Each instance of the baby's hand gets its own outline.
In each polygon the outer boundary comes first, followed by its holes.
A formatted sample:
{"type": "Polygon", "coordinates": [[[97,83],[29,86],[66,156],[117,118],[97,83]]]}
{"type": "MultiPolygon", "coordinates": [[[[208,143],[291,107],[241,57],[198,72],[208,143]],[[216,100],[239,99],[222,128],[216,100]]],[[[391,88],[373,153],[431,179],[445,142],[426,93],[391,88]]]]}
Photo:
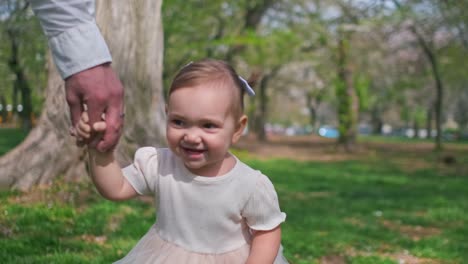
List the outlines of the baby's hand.
{"type": "MultiPolygon", "coordinates": [[[[106,128],[106,124],[105,121],[95,122],[92,127],[89,123],[89,117],[87,111],[83,111],[79,120],[74,129],[74,131],[71,131],[71,135],[75,137],[77,141],[77,145],[81,146],[85,144],[90,138],[92,133],[99,133],[104,132],[106,128]]],[[[103,116],[103,120],[105,119],[105,116],[103,116]]]]}

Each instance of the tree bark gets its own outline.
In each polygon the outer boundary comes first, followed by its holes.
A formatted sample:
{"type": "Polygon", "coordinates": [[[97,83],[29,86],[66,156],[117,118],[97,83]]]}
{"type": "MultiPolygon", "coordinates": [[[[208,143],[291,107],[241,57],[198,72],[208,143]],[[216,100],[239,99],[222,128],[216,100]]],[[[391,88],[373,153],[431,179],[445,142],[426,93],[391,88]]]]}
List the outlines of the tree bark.
{"type": "Polygon", "coordinates": [[[2,111],[0,111],[0,116],[1,114],[0,118],[1,116],[0,124],[6,122],[7,120],[6,101],[5,97],[3,97],[5,96],[0,94],[0,103],[3,107],[2,111]]]}
{"type": "Polygon", "coordinates": [[[312,131],[315,131],[316,127],[317,119],[316,121],[317,112],[315,107],[313,103],[313,98],[312,91],[311,93],[310,91],[306,93],[306,103],[309,115],[309,123],[312,128],[312,131]]]}
{"type": "Polygon", "coordinates": [[[352,70],[348,63],[349,49],[348,37],[342,36],[346,34],[341,31],[338,41],[338,74],[339,83],[337,88],[338,108],[338,112],[339,130],[340,134],[337,143],[345,148],[346,151],[351,152],[354,150],[356,142],[358,117],[359,113],[359,100],[355,90],[353,81],[352,70]]]}
{"type": "Polygon", "coordinates": [[[269,100],[267,92],[270,80],[275,77],[281,68],[281,65],[276,65],[269,73],[262,75],[259,86],[258,107],[258,111],[256,112],[254,129],[256,134],[259,141],[264,142],[268,140],[266,134],[265,127],[267,120],[268,102],[269,100]]]}
{"type": "Polygon", "coordinates": [[[259,97],[259,108],[258,115],[256,119],[257,125],[256,123],[257,132],[256,130],[257,135],[257,139],[262,142],[265,142],[267,139],[266,130],[265,132],[265,127],[267,115],[267,106],[268,102],[267,91],[268,83],[270,79],[271,76],[267,74],[262,77],[259,87],[260,92],[259,97]]]}
{"type": "MultiPolygon", "coordinates": [[[[97,7],[97,21],[113,55],[113,67],[118,74],[125,88],[126,119],[122,138],[116,151],[118,159],[125,165],[131,160],[131,155],[137,147],[148,144],[155,145],[164,145],[165,124],[164,105],[161,74],[162,70],[163,41],[162,27],[160,14],[161,0],[141,0],[135,1],[115,0],[113,1],[99,1],[97,7]]],[[[0,186],[23,190],[27,190],[35,184],[50,183],[56,176],[62,176],[68,180],[78,179],[87,175],[85,163],[86,151],[75,146],[73,138],[68,135],[68,129],[70,125],[68,109],[65,99],[64,84],[49,58],[49,73],[45,107],[42,113],[38,124],[21,144],[0,159],[0,186]]]]}
{"type": "Polygon", "coordinates": [[[432,136],[432,126],[433,112],[433,108],[432,104],[427,108],[426,115],[426,122],[427,138],[431,138],[432,136]]]}

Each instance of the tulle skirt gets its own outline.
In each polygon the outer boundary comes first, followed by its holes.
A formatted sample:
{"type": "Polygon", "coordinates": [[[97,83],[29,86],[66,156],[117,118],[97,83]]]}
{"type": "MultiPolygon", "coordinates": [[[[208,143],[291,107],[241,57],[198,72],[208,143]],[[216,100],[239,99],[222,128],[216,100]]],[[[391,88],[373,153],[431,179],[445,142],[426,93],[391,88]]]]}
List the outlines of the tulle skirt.
{"type": "MultiPolygon", "coordinates": [[[[155,229],[156,228],[151,228],[148,232],[124,258],[114,263],[115,264],[244,264],[249,255],[250,249],[250,245],[246,244],[237,249],[225,253],[217,254],[208,254],[192,252],[160,238],[155,229]]],[[[277,264],[287,264],[287,262],[280,251],[274,263],[277,264]]]]}

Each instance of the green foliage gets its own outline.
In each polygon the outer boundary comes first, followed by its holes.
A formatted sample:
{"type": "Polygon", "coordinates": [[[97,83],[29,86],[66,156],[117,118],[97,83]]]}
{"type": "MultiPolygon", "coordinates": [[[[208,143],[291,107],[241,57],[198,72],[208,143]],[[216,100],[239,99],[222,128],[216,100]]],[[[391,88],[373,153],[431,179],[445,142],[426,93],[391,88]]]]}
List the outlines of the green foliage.
{"type": "Polygon", "coordinates": [[[419,126],[425,125],[424,124],[426,120],[426,110],[422,107],[416,107],[416,108],[413,113],[413,118],[415,123],[419,126]]]}
{"type": "MultiPolygon", "coordinates": [[[[44,92],[46,84],[47,73],[46,66],[46,58],[47,42],[45,37],[42,32],[39,22],[33,15],[31,9],[24,9],[27,6],[26,1],[7,0],[0,3],[0,40],[0,73],[0,96],[4,96],[8,104],[14,103],[14,83],[16,79],[11,63],[12,57],[12,48],[13,44],[17,46],[19,59],[17,67],[21,68],[31,89],[32,111],[36,116],[40,113],[44,99],[44,92]]],[[[17,103],[22,103],[19,95],[17,103]]]]}
{"type": "Polygon", "coordinates": [[[344,81],[337,78],[335,82],[335,86],[336,96],[338,101],[337,103],[338,125],[338,129],[340,136],[339,141],[345,143],[349,140],[354,140],[348,137],[350,130],[355,130],[357,125],[355,122],[355,114],[351,110],[352,98],[348,94],[346,85],[344,81]]]}
{"type": "Polygon", "coordinates": [[[409,123],[411,120],[411,115],[409,107],[405,104],[406,105],[402,105],[400,109],[400,117],[404,122],[409,123]]]}
{"type": "Polygon", "coordinates": [[[176,73],[181,67],[189,62],[208,57],[220,59],[225,59],[226,54],[232,45],[236,43],[237,39],[240,35],[241,27],[243,24],[242,11],[242,5],[238,2],[228,3],[220,0],[205,2],[201,2],[197,0],[176,0],[172,1],[163,1],[162,12],[162,17],[164,28],[164,59],[163,78],[165,89],[167,89],[176,73]]]}
{"type": "Polygon", "coordinates": [[[355,78],[355,82],[354,83],[357,95],[359,99],[359,107],[360,111],[365,111],[369,110],[370,102],[371,98],[370,97],[369,90],[370,84],[370,80],[368,77],[361,74],[357,74],[355,78]]]}
{"type": "Polygon", "coordinates": [[[289,30],[280,29],[276,30],[273,30],[263,35],[253,34],[248,35],[249,47],[245,53],[245,58],[247,62],[262,69],[267,72],[272,69],[287,63],[292,59],[298,55],[297,51],[298,43],[300,40],[295,33],[289,30]]]}

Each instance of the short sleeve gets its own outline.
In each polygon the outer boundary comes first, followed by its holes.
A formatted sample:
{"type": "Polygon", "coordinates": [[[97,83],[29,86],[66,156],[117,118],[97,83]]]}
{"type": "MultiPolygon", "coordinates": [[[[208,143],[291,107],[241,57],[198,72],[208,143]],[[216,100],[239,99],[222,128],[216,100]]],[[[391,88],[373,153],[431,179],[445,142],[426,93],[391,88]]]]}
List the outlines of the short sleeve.
{"type": "Polygon", "coordinates": [[[257,230],[272,230],[280,224],[285,221],[286,214],[280,210],[277,194],[271,181],[264,175],[260,175],[259,179],[257,180],[255,188],[248,200],[242,212],[242,216],[246,218],[247,225],[252,229],[257,230]]]}
{"type": "Polygon", "coordinates": [[[134,188],[139,195],[145,195],[149,194],[154,193],[157,188],[158,168],[158,152],[156,148],[152,147],[144,147],[137,150],[134,158],[134,162],[128,166],[122,169],[124,176],[134,188]]]}

